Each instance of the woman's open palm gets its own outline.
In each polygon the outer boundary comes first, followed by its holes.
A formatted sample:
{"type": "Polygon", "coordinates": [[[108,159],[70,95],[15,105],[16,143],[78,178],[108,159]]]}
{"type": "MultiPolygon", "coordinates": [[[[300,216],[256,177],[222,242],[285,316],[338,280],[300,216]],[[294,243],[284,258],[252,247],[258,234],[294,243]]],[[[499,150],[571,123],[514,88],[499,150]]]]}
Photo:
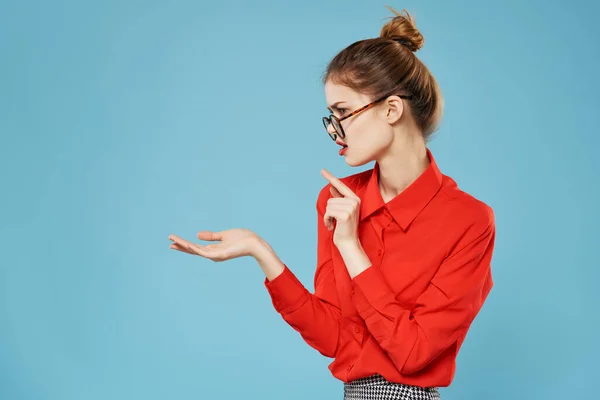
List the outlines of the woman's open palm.
{"type": "Polygon", "coordinates": [[[175,235],[170,235],[168,239],[174,242],[170,248],[194,255],[199,255],[217,262],[225,261],[231,259],[251,255],[251,252],[257,241],[257,235],[248,229],[236,228],[219,232],[201,231],[197,234],[198,239],[206,241],[217,241],[218,243],[203,245],[192,243],[175,235]]]}

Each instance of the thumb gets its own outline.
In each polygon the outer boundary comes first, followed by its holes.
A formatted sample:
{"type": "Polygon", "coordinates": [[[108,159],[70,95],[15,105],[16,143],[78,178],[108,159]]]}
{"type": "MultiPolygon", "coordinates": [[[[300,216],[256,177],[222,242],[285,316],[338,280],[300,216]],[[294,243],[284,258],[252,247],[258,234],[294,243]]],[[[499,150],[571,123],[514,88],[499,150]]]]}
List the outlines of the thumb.
{"type": "Polygon", "coordinates": [[[330,187],[330,192],[333,197],[345,197],[333,186],[330,187]]]}
{"type": "Polygon", "coordinates": [[[221,241],[222,239],[220,232],[207,231],[205,230],[197,233],[198,240],[199,239],[205,241],[221,241]]]}

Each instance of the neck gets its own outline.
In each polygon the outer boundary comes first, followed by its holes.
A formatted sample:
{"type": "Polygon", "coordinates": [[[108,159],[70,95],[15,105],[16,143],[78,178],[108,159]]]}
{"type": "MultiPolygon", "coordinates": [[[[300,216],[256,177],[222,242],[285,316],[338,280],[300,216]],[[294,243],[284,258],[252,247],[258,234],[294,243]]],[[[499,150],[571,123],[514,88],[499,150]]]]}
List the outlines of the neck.
{"type": "Polygon", "coordinates": [[[382,197],[385,203],[398,195],[419,177],[430,164],[427,154],[425,142],[420,132],[415,132],[412,134],[395,135],[396,138],[403,138],[403,140],[395,140],[390,146],[387,152],[382,157],[377,160],[379,167],[379,189],[382,197]]]}

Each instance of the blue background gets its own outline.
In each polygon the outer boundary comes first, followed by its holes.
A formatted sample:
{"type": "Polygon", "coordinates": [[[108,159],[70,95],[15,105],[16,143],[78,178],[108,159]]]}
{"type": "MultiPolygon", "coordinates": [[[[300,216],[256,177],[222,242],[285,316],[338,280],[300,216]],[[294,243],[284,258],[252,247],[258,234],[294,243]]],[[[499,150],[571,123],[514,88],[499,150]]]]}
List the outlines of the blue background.
{"type": "MultiPolygon", "coordinates": [[[[373,167],[349,168],[324,130],[320,118],[327,113],[320,77],[330,59],[353,41],[376,36],[390,14],[383,3],[358,1],[250,2],[144,1],[10,1],[0,2],[0,399],[16,399],[342,399],[343,386],[326,370],[330,361],[306,345],[272,308],[258,264],[249,257],[218,263],[169,249],[171,233],[194,241],[198,230],[251,229],[263,236],[311,291],[316,258],[316,195],[326,182],[319,172],[322,167],[342,177],[373,167]]],[[[600,37],[598,1],[488,1],[401,1],[389,5],[412,12],[427,42],[417,54],[437,77],[447,103],[443,123],[430,148],[443,172],[457,180],[461,188],[493,207],[497,221],[497,239],[493,265],[495,287],[461,348],[454,384],[441,390],[443,399],[561,399],[593,396],[600,374],[598,263],[599,186],[598,133],[600,37]]]]}

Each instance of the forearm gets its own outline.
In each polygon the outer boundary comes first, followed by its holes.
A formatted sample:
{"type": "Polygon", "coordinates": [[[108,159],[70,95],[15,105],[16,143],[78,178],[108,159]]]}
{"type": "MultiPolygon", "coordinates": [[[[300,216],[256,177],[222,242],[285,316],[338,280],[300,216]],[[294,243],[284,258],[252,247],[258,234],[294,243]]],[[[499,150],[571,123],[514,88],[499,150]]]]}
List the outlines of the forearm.
{"type": "Polygon", "coordinates": [[[484,233],[479,235],[443,261],[427,288],[410,305],[398,300],[395,292],[381,269],[371,267],[367,257],[359,246],[355,245],[338,248],[347,265],[348,271],[352,278],[352,299],[357,311],[364,321],[371,334],[402,373],[409,374],[415,373],[424,368],[444,351],[448,351],[465,336],[471,323],[479,311],[493,284],[490,267],[493,244],[493,228],[488,227],[484,233]]]}
{"type": "Polygon", "coordinates": [[[340,319],[340,313],[337,308],[320,298],[315,294],[311,294],[279,258],[267,242],[259,238],[252,254],[262,269],[267,279],[265,284],[272,298],[275,309],[292,328],[299,332],[305,341],[311,346],[327,357],[335,357],[339,335],[340,319]]]}
{"type": "Polygon", "coordinates": [[[368,301],[360,291],[353,291],[353,299],[359,313],[364,320],[369,330],[375,339],[401,371],[404,366],[406,358],[406,350],[410,351],[411,345],[406,344],[413,343],[417,334],[415,321],[406,321],[406,317],[409,312],[399,307],[387,284],[383,280],[378,271],[371,268],[371,263],[360,243],[356,240],[336,245],[343,259],[349,274],[353,282],[353,287],[357,287],[357,282],[362,283],[361,287],[367,283],[371,295],[368,301]],[[380,312],[381,307],[380,302],[385,305],[385,314],[380,312]],[[377,303],[371,303],[376,298],[377,303]],[[371,293],[376,293],[375,297],[371,293]],[[399,320],[403,322],[398,324],[399,320]]]}

